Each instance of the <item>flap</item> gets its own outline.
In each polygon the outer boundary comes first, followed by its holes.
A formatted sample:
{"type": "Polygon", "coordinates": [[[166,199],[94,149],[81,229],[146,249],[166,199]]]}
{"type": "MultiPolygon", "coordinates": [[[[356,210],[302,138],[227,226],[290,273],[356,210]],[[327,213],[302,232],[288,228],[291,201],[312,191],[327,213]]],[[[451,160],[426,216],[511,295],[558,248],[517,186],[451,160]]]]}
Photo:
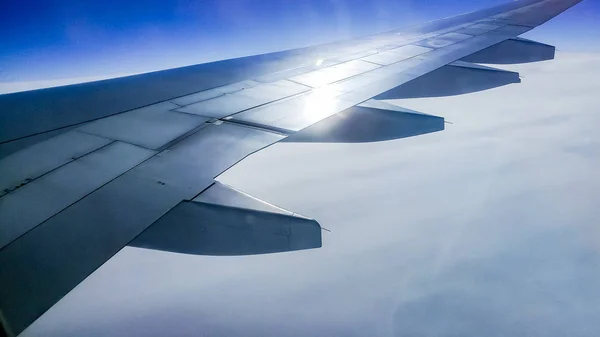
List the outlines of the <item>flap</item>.
{"type": "Polygon", "coordinates": [[[250,255],[291,251],[321,247],[321,228],[317,221],[313,220],[284,214],[267,212],[201,202],[183,201],[158,220],[129,244],[132,246],[186,254],[203,255],[250,255]]]}

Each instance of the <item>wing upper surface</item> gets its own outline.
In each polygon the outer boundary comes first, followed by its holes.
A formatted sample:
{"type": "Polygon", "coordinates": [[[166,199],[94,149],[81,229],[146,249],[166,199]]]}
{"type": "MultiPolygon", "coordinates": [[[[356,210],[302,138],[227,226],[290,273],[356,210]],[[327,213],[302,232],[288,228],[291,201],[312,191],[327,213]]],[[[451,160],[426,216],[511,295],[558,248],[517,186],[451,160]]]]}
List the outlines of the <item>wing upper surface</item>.
{"type": "MultiPolygon", "coordinates": [[[[475,12],[430,22],[425,24],[351,40],[311,47],[240,58],[102,81],[4,95],[0,95],[0,144],[13,140],[76,124],[214,88],[225,86],[253,78],[260,79],[287,78],[293,72],[325,67],[358,58],[362,55],[384,51],[400,44],[406,44],[460,29],[475,24],[469,31],[481,32],[494,27],[494,23],[518,25],[531,28],[551,18],[580,0],[521,0],[475,12]],[[35,125],[28,122],[35,117],[35,125]],[[85,107],[85,113],[80,112],[85,107]]],[[[4,152],[0,146],[0,155],[4,152]]]]}
{"type": "MultiPolygon", "coordinates": [[[[147,229],[160,234],[173,219],[186,219],[179,230],[182,234],[196,221],[203,222],[201,214],[211,214],[210,219],[219,219],[218,213],[231,211],[230,222],[262,219],[274,239],[255,240],[269,246],[262,249],[254,244],[238,251],[262,252],[285,251],[285,247],[315,247],[320,240],[311,238],[310,244],[297,246],[284,244],[293,236],[272,223],[279,220],[314,227],[315,222],[295,219],[293,213],[266,215],[264,208],[252,209],[255,202],[239,201],[243,208],[197,205],[204,191],[216,191],[214,178],[250,154],[288,137],[292,141],[374,141],[399,138],[442,130],[444,126],[443,118],[389,106],[371,99],[424,94],[433,95],[448,94],[448,88],[428,86],[428,82],[451,75],[457,84],[475,78],[486,83],[461,87],[461,93],[518,82],[518,75],[472,64],[464,61],[549,59],[554,55],[554,48],[516,37],[557,15],[579,0],[525,0],[516,1],[489,9],[350,41],[188,67],[123,78],[0,96],[0,247],[0,318],[11,334],[20,332],[109,258],[147,229]]],[[[243,239],[239,231],[218,230],[223,224],[218,221],[209,228],[227,250],[214,247],[209,251],[228,252],[243,239]]],[[[160,235],[146,241],[145,246],[172,247],[178,243],[176,234],[168,243],[161,246],[160,235]]],[[[260,231],[260,225],[246,223],[242,230],[260,231]]],[[[219,188],[221,196],[237,195],[219,188]]],[[[180,251],[206,251],[186,248],[180,251]]]]}

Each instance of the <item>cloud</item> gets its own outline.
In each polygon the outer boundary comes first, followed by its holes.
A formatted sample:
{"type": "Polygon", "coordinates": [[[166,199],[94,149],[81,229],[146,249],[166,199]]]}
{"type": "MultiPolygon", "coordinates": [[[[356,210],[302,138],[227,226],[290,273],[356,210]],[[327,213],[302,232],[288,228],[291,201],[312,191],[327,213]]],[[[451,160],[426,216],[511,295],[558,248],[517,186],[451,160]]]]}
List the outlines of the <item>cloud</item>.
{"type": "Polygon", "coordinates": [[[247,159],[220,177],[223,181],[253,195],[296,212],[315,218],[332,233],[325,233],[322,249],[291,253],[241,257],[215,257],[187,256],[126,247],[25,331],[24,336],[129,336],[133,335],[224,336],[462,336],[466,335],[597,336],[600,332],[594,316],[600,306],[600,270],[600,246],[598,227],[600,192],[600,135],[596,129],[600,121],[596,95],[600,87],[600,55],[577,55],[559,54],[556,61],[510,67],[523,75],[523,83],[457,97],[395,101],[406,108],[444,116],[454,123],[442,132],[387,142],[364,144],[277,144],[247,159]]]}

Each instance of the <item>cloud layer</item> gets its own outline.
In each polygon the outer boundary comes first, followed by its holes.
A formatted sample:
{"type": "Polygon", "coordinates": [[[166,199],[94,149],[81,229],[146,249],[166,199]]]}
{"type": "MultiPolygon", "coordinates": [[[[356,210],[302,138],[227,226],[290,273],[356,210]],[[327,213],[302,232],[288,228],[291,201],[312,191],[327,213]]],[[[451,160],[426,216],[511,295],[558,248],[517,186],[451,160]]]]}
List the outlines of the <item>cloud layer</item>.
{"type": "Polygon", "coordinates": [[[600,331],[596,316],[600,307],[600,209],[600,135],[596,129],[600,122],[597,94],[600,88],[600,55],[558,54],[556,61],[509,67],[522,75],[524,83],[462,96],[393,102],[404,107],[442,116],[454,123],[442,132],[394,141],[366,144],[278,144],[252,156],[221,176],[220,180],[262,199],[318,220],[325,227],[323,248],[309,251],[248,257],[207,257],[182,255],[131,248],[124,249],[31,326],[23,336],[167,336],[477,336],[598,336],[600,331]]]}

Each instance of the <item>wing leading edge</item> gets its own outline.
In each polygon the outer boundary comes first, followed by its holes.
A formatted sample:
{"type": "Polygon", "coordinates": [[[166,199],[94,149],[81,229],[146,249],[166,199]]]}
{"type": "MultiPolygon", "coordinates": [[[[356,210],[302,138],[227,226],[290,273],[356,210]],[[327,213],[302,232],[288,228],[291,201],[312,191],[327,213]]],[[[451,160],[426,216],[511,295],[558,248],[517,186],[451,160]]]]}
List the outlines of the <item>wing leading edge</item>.
{"type": "Polygon", "coordinates": [[[0,96],[0,171],[0,320],[8,335],[18,334],[86,277],[126,245],[190,254],[235,255],[269,253],[321,247],[321,229],[317,222],[256,199],[214,181],[215,177],[247,156],[278,141],[319,142],[367,142],[402,138],[445,129],[443,118],[392,106],[376,99],[411,97],[427,97],[459,94],[520,82],[517,74],[474,64],[530,62],[554,58],[554,47],[516,37],[580,2],[576,0],[521,0],[480,11],[355,40],[116,79],[0,96]]]}

